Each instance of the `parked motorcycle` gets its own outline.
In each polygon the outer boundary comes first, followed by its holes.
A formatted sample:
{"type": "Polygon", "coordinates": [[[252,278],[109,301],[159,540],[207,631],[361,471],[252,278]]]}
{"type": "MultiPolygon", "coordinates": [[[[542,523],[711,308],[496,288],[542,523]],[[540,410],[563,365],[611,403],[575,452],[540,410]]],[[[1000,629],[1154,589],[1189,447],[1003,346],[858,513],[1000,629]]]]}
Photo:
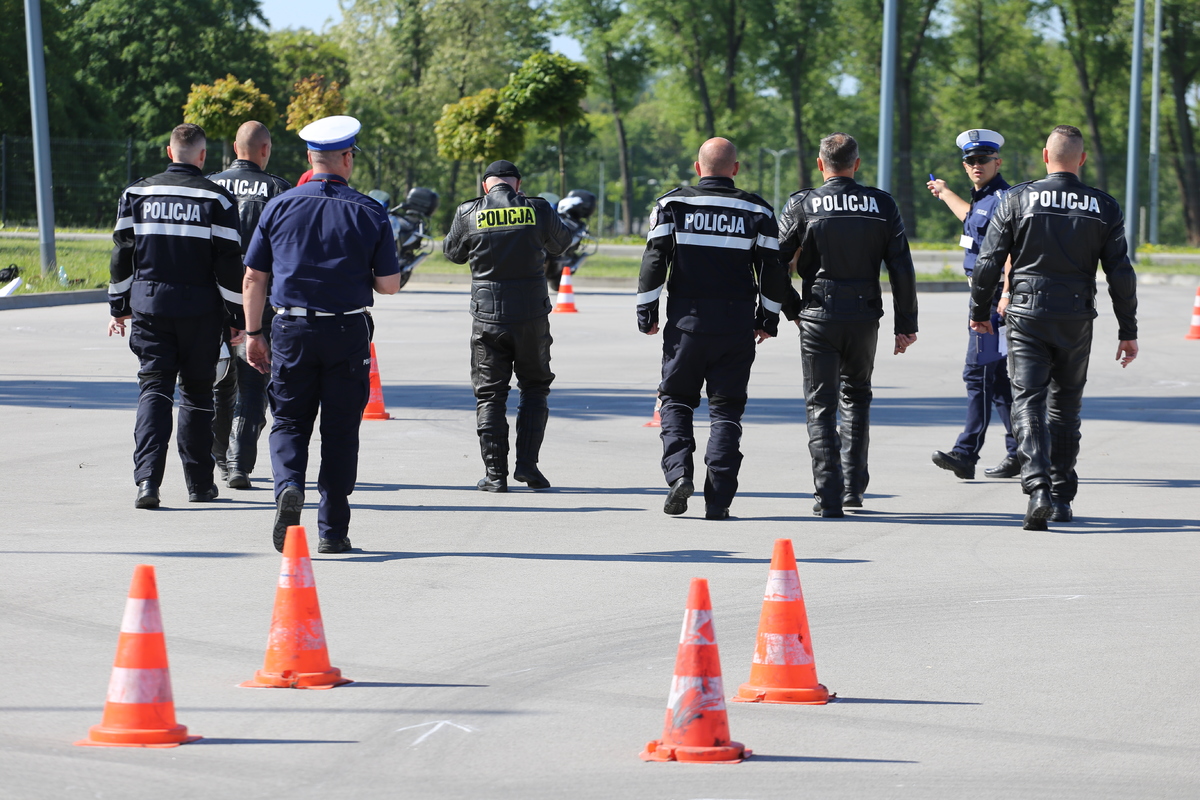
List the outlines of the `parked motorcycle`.
{"type": "Polygon", "coordinates": [[[388,208],[391,199],[389,193],[379,190],[373,190],[367,194],[387,208],[401,268],[401,289],[405,286],[419,264],[433,252],[433,239],[429,232],[431,216],[436,212],[439,202],[439,193],[424,187],[414,187],[409,192],[404,202],[394,207],[388,208]]]}
{"type": "Polygon", "coordinates": [[[596,210],[596,196],[587,190],[572,190],[557,203],[557,211],[562,221],[570,230],[572,234],[571,244],[561,255],[548,258],[546,264],[546,276],[549,287],[552,291],[557,291],[565,267],[572,276],[578,271],[589,256],[595,254],[598,248],[598,241],[590,235],[587,225],[587,220],[596,210]]]}

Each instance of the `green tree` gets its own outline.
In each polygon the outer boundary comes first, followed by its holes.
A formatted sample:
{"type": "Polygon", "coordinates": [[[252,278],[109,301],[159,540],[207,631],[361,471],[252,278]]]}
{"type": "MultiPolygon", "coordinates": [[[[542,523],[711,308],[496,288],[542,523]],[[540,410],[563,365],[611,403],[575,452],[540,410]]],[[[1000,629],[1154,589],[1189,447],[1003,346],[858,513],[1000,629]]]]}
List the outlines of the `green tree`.
{"type": "Polygon", "coordinates": [[[271,57],[278,87],[282,88],[295,86],[298,82],[315,74],[323,75],[329,82],[336,82],[345,88],[350,80],[347,55],[332,34],[319,34],[305,28],[272,31],[267,38],[267,48],[271,57]]]}
{"type": "Polygon", "coordinates": [[[290,100],[287,110],[287,130],[298,131],[313,121],[329,116],[344,114],[346,110],[346,102],[341,93],[339,84],[335,81],[327,85],[322,75],[312,75],[297,82],[293,89],[295,93],[290,100]]]}
{"type": "Polygon", "coordinates": [[[559,0],[555,5],[555,13],[567,32],[581,42],[598,89],[608,106],[615,128],[620,185],[622,233],[631,234],[633,189],[632,176],[629,166],[629,148],[624,118],[635,104],[645,85],[650,65],[648,45],[642,31],[641,20],[627,12],[622,0],[559,0]]]}
{"type": "Polygon", "coordinates": [[[165,135],[179,122],[179,108],[184,104],[190,84],[211,82],[230,72],[255,80],[258,85],[271,84],[270,58],[265,45],[266,34],[253,23],[265,24],[258,0],[79,0],[72,32],[75,53],[81,62],[79,73],[82,83],[105,98],[123,121],[121,133],[149,138],[165,135]]]}
{"type": "Polygon", "coordinates": [[[185,122],[201,125],[210,140],[219,139],[223,145],[223,167],[227,168],[230,161],[230,147],[239,127],[247,121],[258,121],[271,128],[278,117],[274,101],[266,94],[258,89],[252,79],[240,83],[234,75],[230,74],[212,84],[193,84],[183,109],[185,122]]]}
{"type": "MultiPolygon", "coordinates": [[[[1192,0],[1168,0],[1164,5],[1164,39],[1163,58],[1170,83],[1170,93],[1174,114],[1174,126],[1167,127],[1173,150],[1173,160],[1183,207],[1184,226],[1188,244],[1200,247],[1200,157],[1198,157],[1193,116],[1200,117],[1200,108],[1189,108],[1189,96],[1194,97],[1200,73],[1200,10],[1192,0]]],[[[1127,209],[1126,214],[1135,212],[1127,209]]]]}
{"type": "Polygon", "coordinates": [[[586,66],[573,62],[561,54],[535,53],[527,59],[511,77],[501,94],[503,113],[512,118],[531,121],[544,126],[557,129],[560,195],[566,196],[566,176],[565,165],[566,127],[582,122],[585,112],[580,103],[585,97],[590,76],[586,66]]]}
{"type": "Polygon", "coordinates": [[[525,134],[524,123],[516,120],[507,113],[499,91],[488,87],[455,103],[446,105],[435,127],[440,155],[449,161],[466,161],[478,164],[499,159],[515,159],[524,147],[525,134]]]}

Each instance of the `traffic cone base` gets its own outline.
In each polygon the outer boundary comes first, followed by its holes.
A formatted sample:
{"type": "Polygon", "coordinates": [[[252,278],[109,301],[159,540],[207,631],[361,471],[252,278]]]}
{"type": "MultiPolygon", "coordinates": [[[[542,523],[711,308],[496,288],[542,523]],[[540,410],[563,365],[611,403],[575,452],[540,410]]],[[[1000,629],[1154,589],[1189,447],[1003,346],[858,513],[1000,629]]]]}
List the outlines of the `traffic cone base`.
{"type": "Polygon", "coordinates": [[[1196,297],[1194,301],[1193,313],[1190,328],[1188,333],[1184,339],[1193,340],[1200,339],[1200,287],[1198,287],[1196,297]]]}
{"type": "Polygon", "coordinates": [[[554,313],[579,313],[575,305],[573,287],[571,281],[571,272],[569,267],[564,266],[562,274],[555,308],[553,309],[554,313]]]}
{"type": "Polygon", "coordinates": [[[817,682],[814,656],[812,652],[806,612],[791,540],[778,538],[775,543],[764,599],[749,681],[740,686],[732,701],[739,702],[820,705],[827,704],[831,696],[826,687],[817,682]]]}
{"type": "Polygon", "coordinates": [[[329,689],[353,682],[341,676],[340,670],[330,665],[304,526],[290,526],[287,531],[277,588],[276,599],[263,669],[256,671],[254,678],[237,685],[244,688],[329,689]]]}
{"type": "Polygon", "coordinates": [[[198,740],[200,736],[189,736],[186,727],[176,722],[167,656],[153,566],[139,565],[135,569],[121,625],[117,651],[108,688],[102,722],[89,729],[88,738],[74,743],[79,746],[122,747],[173,747],[198,740]]]}
{"type": "Polygon", "coordinates": [[[386,410],[374,343],[372,341],[370,348],[369,397],[362,416],[362,420],[391,420],[391,416],[386,410]]]}
{"type": "Polygon", "coordinates": [[[707,581],[696,577],[691,583],[664,722],[662,738],[648,743],[639,757],[645,761],[737,764],[752,754],[742,744],[731,740],[707,581]]]}
{"type": "Polygon", "coordinates": [[[643,424],[642,427],[661,427],[661,417],[662,399],[660,395],[656,400],[653,416],[651,420],[643,424]]]}

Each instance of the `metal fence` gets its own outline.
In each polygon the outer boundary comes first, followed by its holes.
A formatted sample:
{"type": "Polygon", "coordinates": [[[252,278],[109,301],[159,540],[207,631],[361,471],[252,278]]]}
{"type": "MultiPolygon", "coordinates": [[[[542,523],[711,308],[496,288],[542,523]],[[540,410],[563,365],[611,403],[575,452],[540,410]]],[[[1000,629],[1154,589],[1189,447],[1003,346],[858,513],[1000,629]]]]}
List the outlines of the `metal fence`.
{"type": "MultiPolygon", "coordinates": [[[[51,138],[51,151],[56,227],[109,228],[114,224],[119,196],[124,187],[137,178],[162,172],[168,164],[164,144],[133,140],[95,140],[51,138]]],[[[0,138],[0,226],[36,226],[37,218],[32,138],[2,134],[0,138]]],[[[303,147],[280,148],[273,156],[270,167],[292,182],[305,167],[303,147]]],[[[222,163],[221,144],[214,142],[205,171],[218,171],[222,163]]]]}

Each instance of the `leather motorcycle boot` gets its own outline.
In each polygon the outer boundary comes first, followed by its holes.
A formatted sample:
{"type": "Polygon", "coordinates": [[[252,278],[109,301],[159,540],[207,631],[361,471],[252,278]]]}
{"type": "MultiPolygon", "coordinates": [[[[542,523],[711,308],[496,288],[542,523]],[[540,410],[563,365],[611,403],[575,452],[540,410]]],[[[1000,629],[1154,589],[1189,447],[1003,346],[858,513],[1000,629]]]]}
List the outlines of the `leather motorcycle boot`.
{"type": "Polygon", "coordinates": [[[1049,489],[1044,486],[1037,486],[1030,494],[1027,509],[1024,519],[1023,529],[1034,531],[1047,531],[1047,520],[1053,512],[1053,503],[1049,489]]]}
{"type": "Polygon", "coordinates": [[[953,472],[960,480],[973,480],[975,476],[975,466],[952,452],[934,451],[932,458],[933,463],[940,468],[953,472]]]}
{"type": "Polygon", "coordinates": [[[984,471],[985,476],[989,478],[1004,479],[1016,477],[1020,476],[1020,463],[1016,456],[1008,455],[1000,463],[993,467],[985,468],[984,471]]]}
{"type": "Polygon", "coordinates": [[[158,508],[160,504],[159,487],[150,480],[146,480],[138,483],[138,490],[135,502],[135,508],[142,509],[153,509],[158,508]]]}
{"type": "Polygon", "coordinates": [[[523,402],[518,410],[516,425],[516,460],[513,475],[514,479],[527,484],[531,489],[538,490],[550,488],[551,484],[537,467],[538,459],[548,419],[548,408],[544,405],[527,405],[523,402]]]}
{"type": "Polygon", "coordinates": [[[845,515],[842,506],[823,505],[821,501],[817,500],[813,507],[813,511],[814,515],[824,518],[844,518],[845,515]]]}
{"type": "Polygon", "coordinates": [[[1050,518],[1051,521],[1068,523],[1073,521],[1073,513],[1070,501],[1064,500],[1054,497],[1052,492],[1052,501],[1053,509],[1050,518]]]}
{"type": "Polygon", "coordinates": [[[842,496],[842,504],[843,508],[863,508],[863,495],[847,492],[842,496]]]}
{"type": "Polygon", "coordinates": [[[481,453],[485,467],[485,476],[477,482],[477,488],[482,491],[498,493],[504,493],[508,491],[507,477],[508,473],[507,460],[507,449],[501,449],[500,445],[495,436],[485,432],[480,434],[481,453]]]}

